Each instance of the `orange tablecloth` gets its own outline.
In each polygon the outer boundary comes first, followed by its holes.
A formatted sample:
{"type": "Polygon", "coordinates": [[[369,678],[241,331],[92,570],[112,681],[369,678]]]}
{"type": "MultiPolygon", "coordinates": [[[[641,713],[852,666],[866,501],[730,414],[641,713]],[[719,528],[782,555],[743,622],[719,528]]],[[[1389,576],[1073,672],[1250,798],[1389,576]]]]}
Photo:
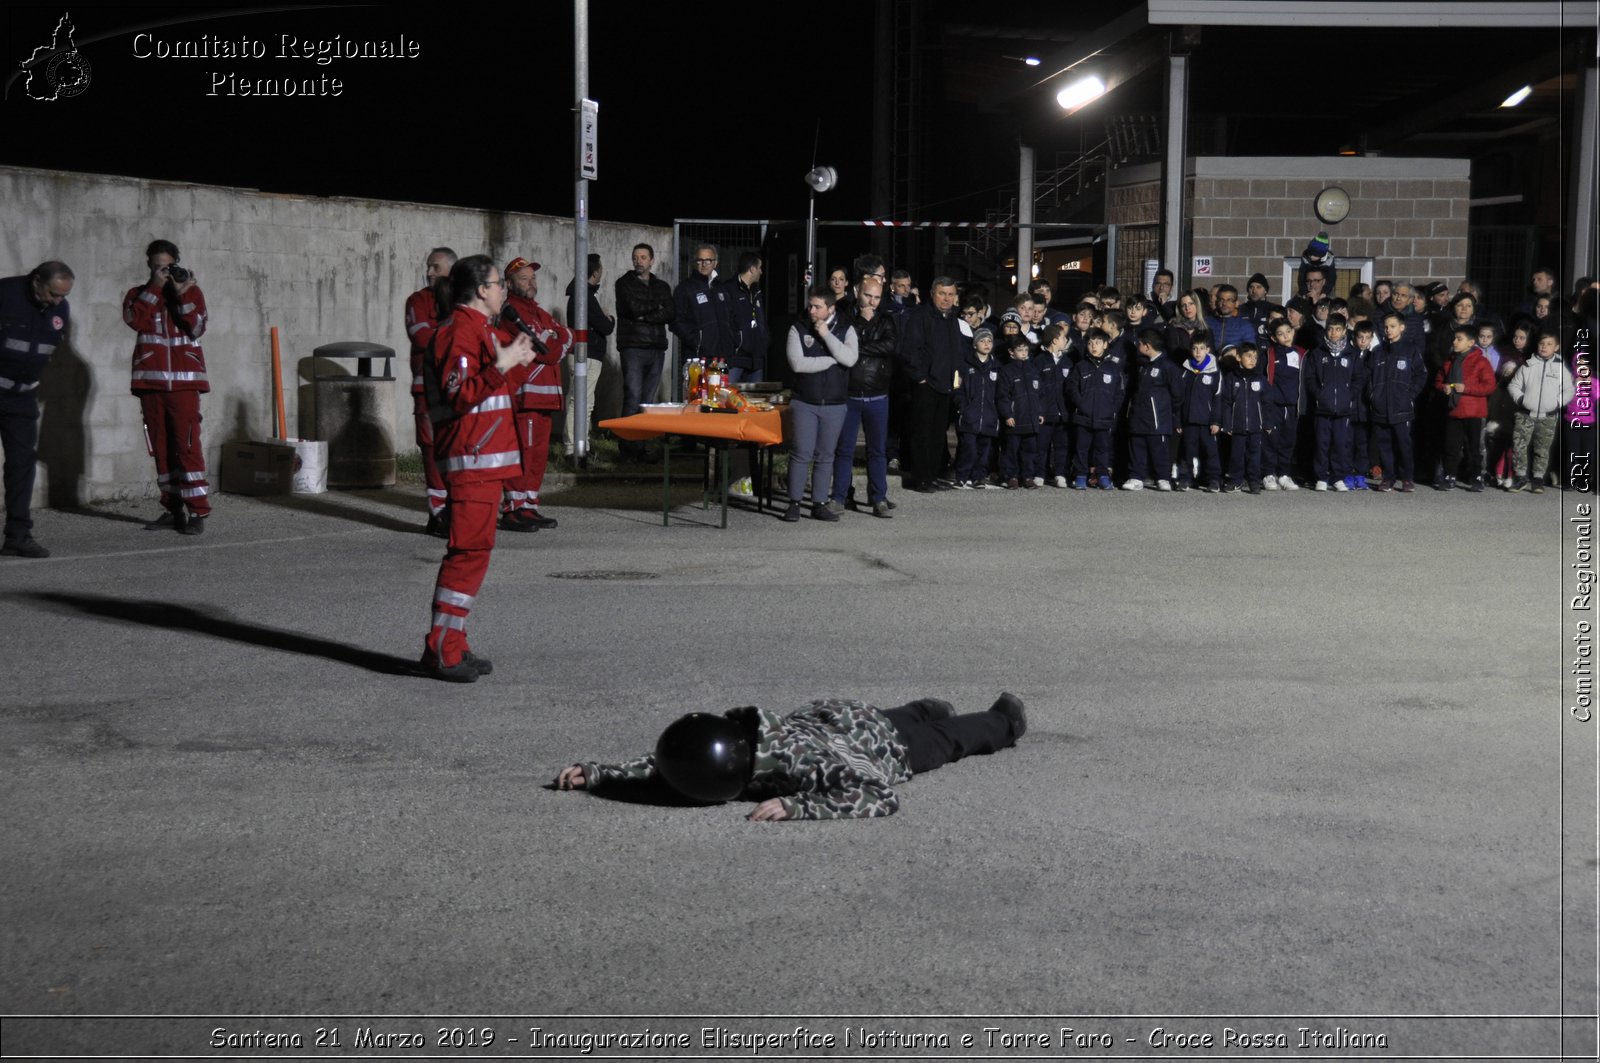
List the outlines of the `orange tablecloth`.
{"type": "Polygon", "coordinates": [[[624,439],[637,441],[671,434],[733,440],[770,446],[782,443],[781,412],[777,409],[765,412],[746,410],[734,414],[704,413],[695,409],[683,411],[647,411],[625,417],[609,419],[599,422],[599,426],[624,439]]]}

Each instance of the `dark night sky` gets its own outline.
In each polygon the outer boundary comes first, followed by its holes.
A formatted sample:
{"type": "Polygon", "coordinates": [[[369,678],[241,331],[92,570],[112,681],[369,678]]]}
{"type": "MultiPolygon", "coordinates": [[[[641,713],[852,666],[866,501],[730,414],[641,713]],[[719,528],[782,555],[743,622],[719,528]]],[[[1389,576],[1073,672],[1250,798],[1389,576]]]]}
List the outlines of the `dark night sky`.
{"type": "MultiPolygon", "coordinates": [[[[72,99],[43,103],[26,98],[20,79],[8,82],[0,162],[317,194],[368,196],[570,215],[573,203],[573,41],[570,3],[483,5],[486,18],[450,20],[451,4],[425,9],[392,5],[305,8],[50,5],[8,8],[4,54],[9,71],[48,38],[63,10],[71,10],[80,50],[93,67],[89,90],[72,99]],[[276,57],[280,36],[392,40],[403,34],[421,46],[419,59],[340,59],[328,65],[276,57]],[[251,37],[268,45],[267,59],[134,58],[134,33],[141,28],[166,41],[251,37]],[[248,78],[343,78],[344,95],[327,98],[208,97],[213,71],[248,78]]],[[[591,186],[591,217],[666,224],[675,216],[764,217],[804,215],[806,194],[801,179],[816,152],[845,175],[831,205],[853,216],[866,216],[869,111],[852,102],[853,84],[835,71],[868,71],[871,33],[776,31],[762,8],[749,4],[594,3],[590,11],[590,95],[600,102],[599,180],[591,186]]]]}

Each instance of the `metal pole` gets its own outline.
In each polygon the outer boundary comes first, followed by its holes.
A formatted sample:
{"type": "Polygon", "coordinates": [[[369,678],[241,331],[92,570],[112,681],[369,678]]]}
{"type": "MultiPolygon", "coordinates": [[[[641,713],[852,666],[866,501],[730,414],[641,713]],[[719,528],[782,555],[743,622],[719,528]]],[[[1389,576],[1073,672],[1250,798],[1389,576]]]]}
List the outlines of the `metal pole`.
{"type": "Polygon", "coordinates": [[[802,316],[804,315],[810,290],[814,282],[813,274],[814,270],[816,237],[815,197],[816,193],[810,192],[806,236],[806,262],[802,282],[800,304],[802,316]]]}
{"type": "MultiPolygon", "coordinates": [[[[1183,282],[1177,286],[1179,291],[1191,287],[1190,269],[1182,261],[1188,86],[1188,56],[1171,54],[1169,61],[1167,108],[1167,138],[1163,177],[1163,249],[1164,263],[1183,282]]],[[[1116,263],[1108,263],[1108,277],[1112,275],[1116,263]]]]}
{"type": "Polygon", "coordinates": [[[587,182],[583,175],[583,105],[588,93],[588,19],[587,0],[574,0],[575,136],[576,181],[574,231],[573,328],[576,338],[572,378],[573,400],[573,424],[568,425],[568,437],[573,441],[576,459],[583,463],[589,451],[588,426],[587,365],[588,291],[588,221],[587,182]]]}
{"type": "Polygon", "coordinates": [[[1020,143],[1020,166],[1017,217],[1018,223],[1016,289],[1017,294],[1025,293],[1031,281],[1033,242],[1035,159],[1034,148],[1020,143]]]}
{"type": "Polygon", "coordinates": [[[1600,119],[1600,72],[1592,58],[1579,75],[1579,90],[1576,94],[1575,149],[1572,154],[1572,177],[1568,189],[1570,220],[1568,231],[1570,235],[1567,287],[1579,276],[1592,275],[1595,267],[1596,189],[1596,160],[1600,150],[1596,145],[1596,126],[1600,119]]]}

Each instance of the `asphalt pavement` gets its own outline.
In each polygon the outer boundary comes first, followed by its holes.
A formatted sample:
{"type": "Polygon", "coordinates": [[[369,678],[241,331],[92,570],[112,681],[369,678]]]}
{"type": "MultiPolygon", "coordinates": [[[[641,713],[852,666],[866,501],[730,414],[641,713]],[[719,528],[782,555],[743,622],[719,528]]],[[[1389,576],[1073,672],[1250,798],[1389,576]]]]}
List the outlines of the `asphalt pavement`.
{"type": "MultiPolygon", "coordinates": [[[[1473,1028],[1473,1049],[1543,1055],[1564,1010],[1594,1011],[1594,736],[1574,742],[1564,705],[1562,494],[1171,495],[1040,490],[901,495],[892,521],[849,512],[834,525],[735,508],[725,532],[684,487],[664,528],[659,481],[571,485],[546,497],[558,529],[501,537],[468,630],[495,673],[465,687],[416,675],[442,543],[421,534],[421,491],[398,489],[265,499],[222,495],[201,538],[142,530],[153,501],[36,514],[47,561],[0,558],[3,901],[0,1008],[7,1016],[233,1016],[108,1030],[105,1019],[7,1019],[5,1053],[217,1053],[210,1031],[274,1029],[263,1016],[495,1016],[499,1040],[563,1016],[828,1016],[813,1027],[884,1029],[883,1016],[1011,1016],[1172,1016],[1165,1029],[1224,1028],[1219,1016],[1520,1016],[1473,1028]],[[637,755],[681,712],[849,695],[887,706],[930,694],[979,710],[1004,689],[1025,699],[1031,728],[1016,748],[950,765],[900,787],[901,812],[880,821],[748,823],[748,804],[686,809],[547,789],[564,764],[637,755]]],[[[1349,1030],[1397,1023],[1390,1051],[1448,1043],[1398,1019],[1342,1019],[1349,1030]]],[[[1565,1028],[1593,1042],[1593,1021],[1565,1028]]]]}

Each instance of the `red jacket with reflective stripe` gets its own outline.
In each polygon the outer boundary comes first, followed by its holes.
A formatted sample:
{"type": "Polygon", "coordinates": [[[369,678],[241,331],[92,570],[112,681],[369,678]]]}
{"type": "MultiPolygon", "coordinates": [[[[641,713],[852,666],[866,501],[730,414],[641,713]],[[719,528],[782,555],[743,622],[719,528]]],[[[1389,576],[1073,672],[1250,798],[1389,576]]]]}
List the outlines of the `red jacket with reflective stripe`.
{"type": "Polygon", "coordinates": [[[405,322],[407,335],[411,345],[410,360],[413,377],[411,391],[413,395],[425,395],[423,376],[424,360],[428,354],[433,336],[440,323],[437,301],[431,288],[426,287],[408,296],[405,306],[405,322]]]}
{"type": "MultiPolygon", "coordinates": [[[[534,358],[527,381],[521,385],[514,396],[517,410],[554,410],[562,408],[563,402],[559,362],[570,347],[574,338],[572,331],[558,322],[534,300],[512,294],[508,295],[507,303],[525,323],[531,327],[547,348],[547,353],[541,354],[535,349],[534,358]]],[[[506,343],[512,341],[520,332],[504,315],[496,328],[506,343]]]]}
{"type": "Polygon", "coordinates": [[[497,368],[494,331],[483,314],[469,307],[455,306],[453,314],[438,325],[431,353],[438,371],[443,400],[459,414],[455,419],[435,427],[435,461],[447,484],[490,482],[521,475],[521,453],[515,428],[512,393],[528,378],[529,366],[517,365],[504,374],[497,368]]]}
{"type": "Polygon", "coordinates": [[[129,289],[123,301],[123,319],[138,335],[132,363],[131,390],[135,393],[151,391],[209,391],[204,354],[199,340],[206,330],[208,319],[204,297],[199,285],[195,285],[176,298],[178,306],[170,307],[162,284],[150,284],[129,289]]]}

